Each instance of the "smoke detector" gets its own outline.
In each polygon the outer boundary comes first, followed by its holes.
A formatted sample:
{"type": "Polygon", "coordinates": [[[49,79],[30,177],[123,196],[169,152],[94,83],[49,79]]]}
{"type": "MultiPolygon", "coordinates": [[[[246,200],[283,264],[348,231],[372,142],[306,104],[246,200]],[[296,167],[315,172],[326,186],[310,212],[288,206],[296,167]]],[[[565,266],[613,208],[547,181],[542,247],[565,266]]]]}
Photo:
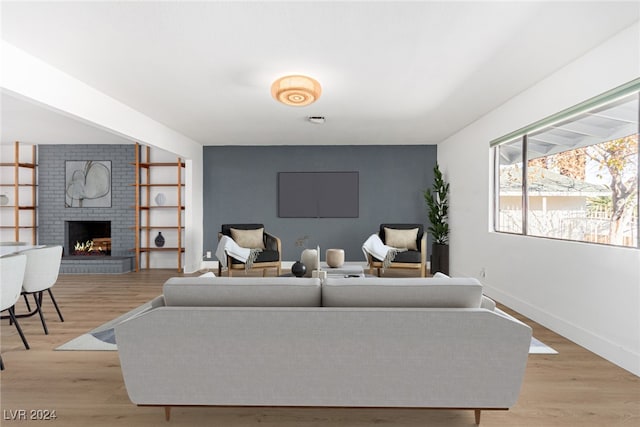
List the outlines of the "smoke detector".
{"type": "Polygon", "coordinates": [[[325,122],[325,117],[323,116],[310,116],[307,118],[309,122],[316,124],[324,124],[325,122]]]}

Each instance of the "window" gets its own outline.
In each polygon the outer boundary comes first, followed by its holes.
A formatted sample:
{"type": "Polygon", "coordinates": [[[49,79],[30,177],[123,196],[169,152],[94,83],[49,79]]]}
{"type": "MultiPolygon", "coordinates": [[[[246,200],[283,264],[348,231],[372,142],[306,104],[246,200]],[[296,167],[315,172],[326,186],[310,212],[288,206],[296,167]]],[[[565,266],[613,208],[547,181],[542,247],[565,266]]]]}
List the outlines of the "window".
{"type": "Polygon", "coordinates": [[[500,182],[497,200],[497,209],[499,213],[497,219],[495,226],[496,230],[511,233],[523,233],[523,190],[522,183],[523,161],[522,140],[518,139],[501,145],[496,148],[497,156],[497,167],[499,184],[500,182]]]}
{"type": "Polygon", "coordinates": [[[640,97],[638,91],[640,84],[639,79],[619,88],[493,142],[496,174],[494,229],[501,232],[640,248],[638,240],[638,179],[640,97]]]}

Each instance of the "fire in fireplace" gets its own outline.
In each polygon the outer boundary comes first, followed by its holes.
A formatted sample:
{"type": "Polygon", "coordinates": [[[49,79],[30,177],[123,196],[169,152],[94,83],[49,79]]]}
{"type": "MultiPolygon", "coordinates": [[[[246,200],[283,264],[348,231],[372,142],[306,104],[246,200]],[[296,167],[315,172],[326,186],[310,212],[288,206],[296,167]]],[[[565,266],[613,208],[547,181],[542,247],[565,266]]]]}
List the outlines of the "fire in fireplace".
{"type": "Polygon", "coordinates": [[[104,256],[111,255],[111,225],[110,221],[66,221],[67,227],[68,243],[66,246],[68,249],[67,253],[72,256],[104,256]]]}

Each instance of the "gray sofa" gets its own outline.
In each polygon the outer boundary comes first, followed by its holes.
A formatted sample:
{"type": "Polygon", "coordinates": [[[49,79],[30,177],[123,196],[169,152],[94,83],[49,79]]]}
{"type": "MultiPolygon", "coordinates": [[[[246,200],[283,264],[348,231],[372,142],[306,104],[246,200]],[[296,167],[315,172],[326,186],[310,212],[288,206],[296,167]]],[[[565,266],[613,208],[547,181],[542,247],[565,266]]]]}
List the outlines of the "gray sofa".
{"type": "Polygon", "coordinates": [[[168,421],[171,406],[211,405],[236,406],[398,407],[474,409],[478,424],[481,410],[509,408],[516,402],[524,374],[532,330],[526,325],[493,309],[492,302],[482,296],[482,285],[474,279],[464,278],[439,279],[429,278],[404,279],[366,278],[325,279],[324,283],[312,278],[217,278],[173,278],[164,283],[163,294],[154,301],[153,308],[117,326],[116,337],[126,389],[133,404],[163,406],[168,421]]]}

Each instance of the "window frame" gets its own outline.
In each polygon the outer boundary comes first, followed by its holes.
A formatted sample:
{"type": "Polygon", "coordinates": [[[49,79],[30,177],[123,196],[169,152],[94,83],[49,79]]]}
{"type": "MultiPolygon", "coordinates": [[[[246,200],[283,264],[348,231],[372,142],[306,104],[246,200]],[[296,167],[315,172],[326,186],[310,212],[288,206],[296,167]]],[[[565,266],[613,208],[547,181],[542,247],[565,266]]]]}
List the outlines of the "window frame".
{"type": "Polygon", "coordinates": [[[627,246],[608,243],[593,242],[582,240],[575,240],[556,237],[532,235],[528,233],[529,211],[528,166],[528,135],[551,127],[561,122],[565,122],[584,113],[600,108],[635,93],[637,97],[638,107],[638,121],[636,132],[639,136],[638,144],[640,145],[640,77],[625,84],[540,120],[489,142],[489,146],[494,152],[492,157],[493,161],[493,210],[491,230],[497,233],[574,242],[635,249],[640,249],[640,149],[638,149],[636,164],[636,178],[638,182],[636,190],[638,203],[635,214],[637,218],[636,225],[636,233],[637,237],[635,246],[627,246]],[[522,201],[522,226],[520,232],[498,230],[500,210],[500,164],[499,147],[504,144],[512,142],[520,138],[522,155],[521,181],[522,201]]]}

